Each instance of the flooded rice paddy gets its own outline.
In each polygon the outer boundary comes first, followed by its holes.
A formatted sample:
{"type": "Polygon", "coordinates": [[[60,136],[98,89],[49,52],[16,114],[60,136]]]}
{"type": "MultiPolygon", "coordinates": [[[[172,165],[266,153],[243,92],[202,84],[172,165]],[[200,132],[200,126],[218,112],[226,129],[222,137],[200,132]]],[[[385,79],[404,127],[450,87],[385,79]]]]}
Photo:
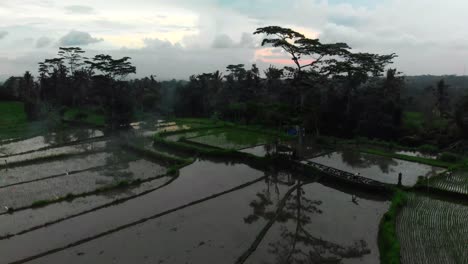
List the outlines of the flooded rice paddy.
{"type": "MultiPolygon", "coordinates": [[[[292,232],[297,221],[315,237],[314,241],[329,245],[338,258],[348,259],[352,262],[371,263],[379,257],[376,242],[378,220],[373,227],[367,225],[367,220],[380,218],[388,206],[388,202],[361,198],[356,205],[351,200],[352,194],[331,189],[313,181],[309,182],[280,176],[266,176],[264,172],[251,168],[247,165],[218,163],[206,160],[199,160],[182,170],[179,176],[170,184],[146,195],[119,204],[65,220],[0,242],[0,248],[10,253],[7,262],[45,254],[31,263],[61,263],[65,261],[75,263],[93,262],[106,263],[184,263],[235,263],[251,246],[269,222],[274,223],[253,255],[253,260],[245,263],[256,263],[255,259],[275,259],[270,250],[263,250],[263,246],[283,240],[278,228],[289,227],[292,232]],[[64,249],[54,254],[47,254],[78,241],[86,241],[74,247],[64,249]],[[33,243],[46,234],[48,242],[43,244],[33,243]],[[275,212],[284,199],[285,201],[277,218],[275,212]]],[[[21,223],[22,228],[29,227],[28,223],[21,223]]]]}
{"type": "Polygon", "coordinates": [[[457,170],[451,173],[447,173],[433,179],[429,181],[429,185],[434,188],[449,192],[452,192],[465,195],[468,195],[468,170],[464,169],[460,169],[462,170],[457,170]]]}
{"type": "Polygon", "coordinates": [[[272,142],[275,138],[272,136],[255,132],[237,129],[225,129],[216,133],[194,137],[190,137],[189,141],[210,146],[215,147],[226,149],[241,149],[268,143],[272,142]]]}
{"type": "Polygon", "coordinates": [[[468,263],[468,205],[459,204],[419,195],[414,195],[409,195],[408,203],[402,210],[397,219],[397,234],[401,244],[401,255],[403,263],[413,263],[417,264],[430,263],[468,263]]]}
{"type": "Polygon", "coordinates": [[[96,138],[104,136],[103,132],[99,130],[85,129],[76,129],[74,130],[68,130],[56,132],[53,132],[44,136],[39,136],[32,138],[6,144],[0,146],[0,156],[7,156],[32,151],[49,147],[56,145],[71,143],[84,140],[96,138]]]}
{"type": "Polygon", "coordinates": [[[311,159],[310,161],[352,173],[358,173],[362,176],[367,178],[385,183],[396,184],[398,183],[398,174],[402,172],[402,184],[406,186],[412,186],[417,183],[419,177],[432,177],[444,171],[444,169],[427,165],[379,156],[351,151],[339,151],[311,159]]]}
{"type": "MultiPolygon", "coordinates": [[[[390,204],[387,196],[366,193],[328,181],[322,181],[323,175],[279,170],[273,167],[258,167],[226,158],[191,157],[168,148],[154,147],[147,135],[156,131],[183,131],[165,136],[168,141],[186,140],[219,148],[236,149],[262,158],[274,150],[290,154],[293,145],[276,149],[271,146],[272,136],[230,129],[209,128],[189,131],[190,125],[158,122],[132,124],[137,134],[124,140],[136,140],[145,149],[171,157],[192,158],[193,162],[180,169],[178,174],[171,173],[167,160],[159,162],[119,148],[118,140],[113,138],[99,139],[95,142],[84,142],[75,138],[62,144],[56,142],[46,145],[24,146],[5,158],[7,166],[1,167],[0,188],[0,263],[183,263],[379,263],[379,253],[377,241],[379,223],[390,204]],[[103,191],[98,190],[123,182],[131,183],[137,180],[141,183],[103,191]],[[33,207],[34,202],[48,200],[48,205],[33,207]],[[64,200],[67,195],[74,195],[74,199],[64,200]]],[[[413,185],[418,176],[438,172],[438,168],[356,153],[336,152],[315,158],[326,150],[306,145],[303,153],[313,161],[352,172],[359,172],[364,176],[392,184],[399,171],[405,175],[404,184],[413,185]]],[[[14,142],[27,145],[37,139],[14,142]]]]}

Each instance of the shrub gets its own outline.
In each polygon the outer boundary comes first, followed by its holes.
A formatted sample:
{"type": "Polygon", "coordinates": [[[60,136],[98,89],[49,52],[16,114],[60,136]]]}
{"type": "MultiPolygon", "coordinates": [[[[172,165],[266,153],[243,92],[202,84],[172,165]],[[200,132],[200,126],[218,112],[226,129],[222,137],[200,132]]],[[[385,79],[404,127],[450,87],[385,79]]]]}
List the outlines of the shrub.
{"type": "Polygon", "coordinates": [[[389,210],[388,212],[384,214],[383,218],[380,224],[379,235],[379,244],[381,263],[388,264],[400,264],[400,244],[397,237],[396,228],[396,221],[397,215],[401,208],[405,206],[407,202],[407,197],[405,193],[401,191],[397,191],[394,196],[389,210]]]}
{"type": "Polygon", "coordinates": [[[30,206],[33,208],[43,207],[51,203],[51,201],[47,200],[41,200],[33,202],[34,203],[30,206]]]}
{"type": "Polygon", "coordinates": [[[447,152],[445,152],[441,154],[438,159],[445,162],[453,162],[451,163],[458,161],[459,157],[455,154],[447,152]]]}
{"type": "Polygon", "coordinates": [[[421,146],[418,149],[423,152],[430,153],[437,153],[439,151],[438,147],[433,145],[426,144],[421,146]]]}

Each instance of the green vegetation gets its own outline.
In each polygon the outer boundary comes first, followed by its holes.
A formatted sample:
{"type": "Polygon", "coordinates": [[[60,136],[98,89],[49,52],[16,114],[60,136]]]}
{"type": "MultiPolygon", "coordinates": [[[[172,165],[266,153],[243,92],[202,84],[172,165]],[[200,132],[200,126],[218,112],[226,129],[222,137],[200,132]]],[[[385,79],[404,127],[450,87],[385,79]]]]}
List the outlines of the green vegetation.
{"type": "Polygon", "coordinates": [[[175,164],[185,164],[193,162],[193,160],[191,159],[184,159],[173,156],[168,155],[164,153],[154,150],[145,148],[130,144],[122,144],[122,147],[131,151],[138,153],[138,154],[148,158],[157,162],[163,162],[168,163],[171,167],[175,164]]]}
{"type": "MultiPolygon", "coordinates": [[[[102,187],[90,192],[83,193],[79,194],[68,193],[66,196],[48,200],[41,200],[33,202],[29,208],[38,208],[47,206],[51,204],[66,201],[70,202],[71,201],[77,198],[91,195],[95,194],[109,191],[121,188],[126,188],[133,185],[137,185],[142,183],[143,181],[140,179],[138,179],[130,182],[125,180],[117,182],[117,183],[102,187]]],[[[26,208],[19,208],[14,211],[19,211],[24,209],[26,208]]]]}
{"type": "Polygon", "coordinates": [[[213,158],[220,159],[229,159],[230,161],[234,161],[243,162],[250,165],[255,168],[259,168],[262,169],[271,164],[279,165],[283,164],[285,160],[279,159],[271,160],[275,158],[271,157],[262,158],[251,154],[239,152],[239,151],[231,149],[227,149],[213,148],[206,145],[200,144],[195,144],[190,142],[184,141],[169,141],[157,134],[154,138],[154,144],[157,146],[170,148],[177,151],[189,154],[193,156],[197,156],[201,155],[213,158]]]}
{"type": "Polygon", "coordinates": [[[408,151],[421,152],[421,154],[428,154],[433,155],[438,153],[439,149],[437,146],[426,144],[419,146],[421,147],[414,148],[403,146],[391,141],[373,140],[361,137],[354,139],[342,139],[331,137],[322,136],[317,138],[317,143],[330,147],[357,149],[361,152],[376,155],[414,162],[432,166],[453,169],[468,166],[468,158],[449,152],[445,152],[439,155],[436,159],[425,157],[413,156],[397,153],[395,152],[401,150],[408,151]]]}
{"type": "Polygon", "coordinates": [[[411,131],[417,131],[415,132],[422,130],[424,125],[424,118],[423,113],[419,112],[415,112],[405,111],[403,117],[403,127],[411,131]]]}
{"type": "Polygon", "coordinates": [[[443,161],[419,157],[410,156],[399,154],[386,152],[381,150],[376,149],[360,148],[359,151],[370,154],[382,156],[399,159],[408,161],[413,162],[415,162],[432,166],[445,168],[449,168],[457,165],[458,164],[443,161]]]}
{"type": "Polygon", "coordinates": [[[30,208],[38,208],[48,206],[48,205],[65,201],[71,202],[75,199],[82,197],[113,191],[117,189],[121,189],[128,188],[133,186],[137,186],[143,183],[152,181],[161,178],[168,176],[173,177],[177,177],[180,169],[191,164],[194,160],[185,160],[184,163],[175,164],[169,167],[165,175],[163,175],[145,179],[144,180],[140,179],[132,180],[133,181],[125,180],[119,181],[113,184],[108,185],[89,192],[81,193],[77,194],[69,193],[65,196],[54,199],[46,200],[41,200],[33,202],[30,206],[19,208],[9,209],[10,213],[23,210],[30,208]]]}
{"type": "Polygon", "coordinates": [[[38,157],[38,158],[31,159],[5,164],[0,164],[0,169],[16,167],[45,162],[56,160],[67,159],[67,158],[80,156],[93,154],[102,152],[102,150],[98,150],[94,151],[90,151],[85,153],[75,153],[69,154],[65,153],[61,154],[55,154],[47,156],[38,157]]]}
{"type": "Polygon", "coordinates": [[[464,263],[468,263],[468,253],[467,249],[468,239],[468,223],[466,220],[468,216],[468,205],[458,204],[452,201],[444,201],[409,192],[407,205],[401,210],[397,217],[397,233],[401,246],[401,258],[403,263],[427,264],[464,263]]]}
{"type": "Polygon", "coordinates": [[[241,149],[245,148],[273,142],[275,140],[272,136],[255,132],[245,130],[235,129],[228,128],[223,130],[218,133],[188,139],[189,141],[211,146],[216,147],[227,149],[241,149]]]}
{"type": "Polygon", "coordinates": [[[85,109],[75,108],[70,108],[65,111],[63,119],[64,118],[65,121],[75,121],[80,122],[94,126],[104,126],[105,124],[105,118],[103,114],[100,114],[95,111],[85,109]]]}
{"type": "Polygon", "coordinates": [[[22,123],[27,122],[27,119],[26,114],[24,111],[24,104],[20,102],[0,102],[0,122],[1,126],[11,124],[22,123]]]}
{"type": "Polygon", "coordinates": [[[436,146],[428,144],[425,144],[417,148],[422,152],[427,153],[433,153],[433,154],[438,152],[439,150],[440,149],[436,146]]]}
{"type": "Polygon", "coordinates": [[[40,201],[36,201],[30,206],[33,208],[37,208],[46,206],[52,202],[54,200],[38,200],[40,201]]]}
{"type": "Polygon", "coordinates": [[[457,162],[460,158],[455,154],[447,152],[445,152],[440,155],[439,160],[443,161],[444,162],[448,162],[453,163],[457,162]]]}
{"type": "Polygon", "coordinates": [[[383,218],[380,224],[378,241],[380,252],[380,258],[382,264],[400,264],[400,244],[397,235],[396,228],[396,224],[397,216],[401,209],[406,205],[407,201],[407,194],[399,190],[395,192],[395,193],[391,203],[390,208],[388,212],[384,214],[383,218]]]}
{"type": "Polygon", "coordinates": [[[416,112],[406,111],[403,115],[403,128],[410,132],[417,134],[421,134],[426,132],[428,132],[424,130],[438,130],[443,129],[449,126],[450,120],[446,118],[442,117],[435,116],[431,117],[431,121],[428,123],[425,119],[423,112],[416,112]]]}
{"type": "Polygon", "coordinates": [[[444,191],[468,196],[468,169],[461,169],[448,173],[442,174],[436,177],[430,178],[428,182],[424,182],[420,183],[421,189],[425,188],[427,184],[432,188],[444,191]]]}
{"type": "MultiPolygon", "coordinates": [[[[259,133],[275,137],[279,137],[280,139],[287,140],[294,138],[294,137],[288,135],[281,130],[274,130],[268,127],[260,125],[253,125],[255,124],[245,125],[233,122],[223,121],[215,119],[199,118],[178,118],[173,120],[179,125],[186,125],[191,127],[193,129],[184,132],[187,132],[202,131],[206,129],[224,128],[226,129],[230,128],[242,130],[259,133]]],[[[173,132],[178,134],[178,131],[173,132]]],[[[191,138],[188,135],[187,138],[191,138]]],[[[163,135],[168,135],[167,133],[163,135]]]]}
{"type": "Polygon", "coordinates": [[[6,139],[23,138],[30,137],[39,134],[45,130],[45,124],[40,122],[28,122],[26,114],[24,110],[24,104],[20,102],[0,102],[0,140],[6,139]]]}
{"type": "Polygon", "coordinates": [[[178,126],[187,126],[192,127],[189,129],[164,132],[157,133],[158,135],[172,141],[178,141],[183,139],[183,141],[190,141],[194,143],[199,143],[216,147],[237,149],[271,142],[277,138],[284,140],[290,140],[295,138],[284,133],[284,132],[272,130],[261,126],[247,125],[242,125],[231,122],[226,122],[217,120],[200,118],[183,118],[183,119],[174,119],[178,126]],[[212,145],[211,142],[212,138],[214,140],[212,145]]]}

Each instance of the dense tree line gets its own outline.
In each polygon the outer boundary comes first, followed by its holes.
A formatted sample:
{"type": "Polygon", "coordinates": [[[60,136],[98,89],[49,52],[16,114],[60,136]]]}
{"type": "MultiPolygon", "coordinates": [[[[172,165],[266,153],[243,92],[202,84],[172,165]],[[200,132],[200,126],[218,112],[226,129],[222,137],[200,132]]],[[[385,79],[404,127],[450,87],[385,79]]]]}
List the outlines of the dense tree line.
{"type": "Polygon", "coordinates": [[[294,67],[277,68],[273,66],[264,71],[265,78],[261,77],[260,70],[254,65],[249,69],[245,69],[244,65],[227,65],[227,75],[223,78],[219,72],[191,77],[189,83],[178,91],[179,100],[176,109],[178,115],[210,116],[215,113],[222,118],[250,123],[261,123],[274,126],[291,125],[301,125],[313,133],[343,136],[363,135],[371,137],[391,138],[398,136],[398,128],[401,122],[402,109],[400,92],[403,82],[395,70],[388,71],[386,78],[381,78],[385,68],[396,55],[380,55],[365,53],[352,53],[345,43],[322,44],[318,39],[309,39],[299,33],[286,28],[274,27],[258,28],[255,34],[267,35],[262,44],[281,48],[291,56],[294,67]]]}
{"type": "Polygon", "coordinates": [[[126,77],[130,74],[136,73],[136,69],[131,63],[129,57],[115,59],[108,55],[103,54],[97,55],[90,59],[83,56],[84,52],[80,47],[61,47],[56,58],[47,59],[39,64],[39,75],[36,81],[28,71],[21,78],[11,78],[5,83],[2,96],[5,98],[22,100],[25,104],[25,109],[29,119],[34,120],[38,119],[52,109],[60,109],[61,115],[69,107],[88,108],[93,109],[105,115],[107,125],[111,128],[116,128],[128,125],[132,119],[135,110],[148,111],[153,111],[157,110],[160,97],[160,83],[152,76],[145,78],[126,81],[126,77]]]}
{"type": "Polygon", "coordinates": [[[396,69],[387,69],[397,55],[381,55],[366,53],[353,53],[348,45],[344,43],[323,44],[317,39],[308,39],[303,35],[290,29],[278,27],[266,27],[258,29],[255,33],[266,36],[261,45],[280,48],[291,56],[292,66],[281,68],[271,66],[262,73],[255,64],[249,69],[242,65],[228,65],[224,76],[219,72],[202,74],[191,77],[189,83],[177,90],[176,114],[183,116],[213,116],[239,122],[262,124],[276,127],[298,125],[306,128],[309,133],[349,137],[359,136],[390,140],[400,140],[407,144],[418,145],[428,141],[435,144],[448,144],[466,135],[467,98],[460,88],[455,91],[441,79],[432,79],[432,84],[422,89],[422,93],[416,92],[411,93],[405,88],[416,79],[406,80],[396,69]],[[404,112],[417,111],[426,115],[426,125],[412,129],[405,123],[404,112]],[[455,95],[463,94],[465,99],[460,101],[455,95]]]}
{"type": "Polygon", "coordinates": [[[23,100],[29,119],[38,119],[52,109],[63,109],[74,107],[95,109],[105,115],[109,127],[116,128],[128,125],[135,112],[158,112],[168,115],[199,117],[211,117],[249,124],[259,124],[280,128],[295,126],[304,127],[309,134],[345,137],[364,137],[400,141],[405,144],[419,145],[427,142],[440,145],[448,145],[468,135],[468,99],[467,94],[468,78],[446,76],[442,79],[432,76],[424,76],[403,78],[398,71],[389,67],[396,54],[383,55],[355,52],[345,43],[323,43],[316,39],[310,39],[299,33],[287,28],[272,26],[257,29],[254,33],[264,36],[262,46],[279,48],[291,57],[291,66],[280,68],[273,65],[261,71],[255,64],[248,67],[242,64],[227,66],[224,72],[219,71],[191,76],[188,81],[173,81],[157,82],[154,76],[127,81],[127,76],[136,72],[128,57],[115,59],[108,55],[102,54],[87,59],[82,49],[75,47],[60,48],[57,57],[39,63],[39,75],[36,79],[27,71],[23,77],[12,77],[5,82],[0,90],[0,98],[23,100]]]}

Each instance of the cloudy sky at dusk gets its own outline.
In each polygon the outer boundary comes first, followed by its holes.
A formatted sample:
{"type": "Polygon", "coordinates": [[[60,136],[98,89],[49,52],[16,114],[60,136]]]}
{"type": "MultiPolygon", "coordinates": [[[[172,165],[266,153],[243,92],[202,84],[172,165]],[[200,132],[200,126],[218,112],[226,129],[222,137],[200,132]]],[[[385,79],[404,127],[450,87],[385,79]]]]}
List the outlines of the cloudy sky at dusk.
{"type": "Polygon", "coordinates": [[[138,76],[155,74],[161,79],[180,78],[187,79],[189,75],[223,69],[229,64],[246,64],[257,63],[262,69],[271,64],[289,63],[280,52],[259,47],[261,37],[251,35],[256,28],[271,25],[277,25],[294,29],[312,38],[320,38],[322,42],[347,42],[354,50],[381,53],[396,53],[400,56],[393,65],[406,74],[463,74],[465,65],[468,61],[468,31],[466,27],[466,12],[468,8],[468,0],[357,0],[353,1],[331,0],[291,0],[287,1],[269,0],[130,0],[0,0],[0,76],[20,74],[27,70],[37,73],[37,62],[55,56],[59,46],[79,46],[86,50],[89,56],[99,53],[109,53],[115,57],[130,56],[137,67],[138,76]]]}

